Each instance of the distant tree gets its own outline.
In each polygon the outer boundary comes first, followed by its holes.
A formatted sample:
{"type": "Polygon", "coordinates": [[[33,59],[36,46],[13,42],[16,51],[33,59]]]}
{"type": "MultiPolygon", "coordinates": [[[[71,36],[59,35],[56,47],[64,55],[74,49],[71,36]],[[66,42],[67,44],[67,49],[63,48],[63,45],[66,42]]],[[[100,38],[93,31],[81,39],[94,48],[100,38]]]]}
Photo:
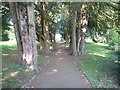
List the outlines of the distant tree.
{"type": "Polygon", "coordinates": [[[76,11],[72,13],[72,20],[73,18],[72,23],[72,52],[73,50],[72,54],[74,55],[77,55],[76,44],[76,23],[77,15],[77,11],[76,11]]]}
{"type": "Polygon", "coordinates": [[[86,34],[87,30],[88,20],[88,14],[86,14],[82,13],[81,24],[81,36],[80,45],[80,49],[79,47],[80,51],[77,53],[82,54],[84,53],[85,41],[86,34]]]}

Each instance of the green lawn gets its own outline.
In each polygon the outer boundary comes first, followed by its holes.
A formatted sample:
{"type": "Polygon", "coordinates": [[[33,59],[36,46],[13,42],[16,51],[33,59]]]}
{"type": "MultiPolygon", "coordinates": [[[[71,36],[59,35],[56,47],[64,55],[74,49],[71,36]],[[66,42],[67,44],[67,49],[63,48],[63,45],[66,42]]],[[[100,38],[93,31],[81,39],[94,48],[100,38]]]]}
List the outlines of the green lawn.
{"type": "Polygon", "coordinates": [[[77,61],[77,63],[78,67],[82,70],[84,74],[91,82],[93,86],[93,87],[100,88],[115,88],[119,85],[117,84],[118,82],[118,67],[119,69],[118,65],[120,62],[118,62],[118,58],[116,54],[112,51],[107,49],[108,46],[104,45],[92,44],[88,43],[90,44],[86,44],[85,48],[85,52],[86,54],[82,56],[81,55],[81,59],[77,61]]]}
{"type": "MultiPolygon", "coordinates": [[[[2,56],[1,54],[2,58],[2,72],[0,72],[0,75],[3,77],[1,78],[2,84],[2,88],[17,88],[21,87],[31,78],[37,73],[32,71],[31,71],[27,69],[26,69],[18,64],[18,57],[19,57],[18,55],[17,46],[15,42],[0,42],[0,47],[2,47],[2,56]]],[[[38,64],[40,68],[46,63],[46,60],[44,60],[38,56],[38,64]]]]}

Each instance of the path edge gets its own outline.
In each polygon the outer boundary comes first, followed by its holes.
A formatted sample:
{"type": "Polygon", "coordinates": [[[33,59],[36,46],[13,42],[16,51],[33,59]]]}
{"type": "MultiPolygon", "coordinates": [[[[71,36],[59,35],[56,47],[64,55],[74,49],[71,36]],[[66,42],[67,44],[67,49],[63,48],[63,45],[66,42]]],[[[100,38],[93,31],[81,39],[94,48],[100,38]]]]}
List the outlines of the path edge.
{"type": "MultiPolygon", "coordinates": [[[[26,88],[26,87],[37,75],[36,73],[27,83],[22,86],[22,88],[26,88]]],[[[45,64],[42,68],[41,67],[39,72],[41,73],[42,69],[48,65],[49,64],[49,60],[48,59],[46,64],[45,62],[45,64]]]]}
{"type": "Polygon", "coordinates": [[[91,88],[95,88],[94,87],[92,83],[83,72],[78,66],[77,64],[77,60],[74,60],[75,65],[77,69],[81,74],[82,72],[82,75],[89,84],[90,84],[91,88]]]}

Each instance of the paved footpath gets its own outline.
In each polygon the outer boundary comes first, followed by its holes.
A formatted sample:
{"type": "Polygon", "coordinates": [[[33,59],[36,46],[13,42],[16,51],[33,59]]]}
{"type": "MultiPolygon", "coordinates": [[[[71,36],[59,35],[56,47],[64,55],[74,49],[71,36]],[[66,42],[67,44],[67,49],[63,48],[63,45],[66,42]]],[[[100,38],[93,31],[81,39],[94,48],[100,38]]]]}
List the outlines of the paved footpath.
{"type": "Polygon", "coordinates": [[[35,77],[35,78],[30,81],[31,82],[24,87],[26,88],[92,88],[90,84],[86,78],[84,78],[83,74],[78,70],[75,64],[75,62],[72,58],[72,56],[71,56],[67,53],[67,49],[66,51],[65,48],[64,44],[60,43],[57,45],[57,49],[54,54],[55,55],[53,55],[49,57],[48,58],[49,62],[48,65],[47,65],[42,69],[40,74],[35,77]]]}

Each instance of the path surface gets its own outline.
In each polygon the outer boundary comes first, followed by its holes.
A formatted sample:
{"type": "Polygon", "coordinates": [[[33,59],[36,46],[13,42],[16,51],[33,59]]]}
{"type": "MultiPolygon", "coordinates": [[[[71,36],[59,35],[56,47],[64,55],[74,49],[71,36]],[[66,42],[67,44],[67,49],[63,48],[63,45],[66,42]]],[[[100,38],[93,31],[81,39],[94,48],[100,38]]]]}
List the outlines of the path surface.
{"type": "Polygon", "coordinates": [[[64,44],[60,43],[57,46],[57,50],[55,52],[53,56],[48,57],[49,61],[48,65],[45,66],[42,70],[39,76],[38,74],[33,80],[32,79],[30,83],[26,85],[26,87],[31,88],[91,88],[91,86],[89,82],[84,78],[83,74],[79,71],[78,70],[75,64],[75,62],[76,61],[72,60],[72,56],[69,55],[65,49],[65,48],[64,44]]]}

